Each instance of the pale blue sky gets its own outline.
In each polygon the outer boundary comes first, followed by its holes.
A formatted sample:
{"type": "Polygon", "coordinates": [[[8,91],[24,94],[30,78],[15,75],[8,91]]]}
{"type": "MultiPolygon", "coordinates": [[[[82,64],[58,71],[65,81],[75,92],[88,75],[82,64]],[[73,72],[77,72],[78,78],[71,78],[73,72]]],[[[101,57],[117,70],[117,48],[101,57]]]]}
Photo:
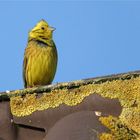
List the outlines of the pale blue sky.
{"type": "Polygon", "coordinates": [[[23,88],[22,73],[23,54],[27,43],[28,32],[40,19],[44,19],[52,26],[56,28],[54,35],[54,40],[58,49],[59,59],[58,67],[54,82],[63,82],[106,75],[111,74],[131,71],[140,69],[140,1],[105,1],[68,1],[70,2],[62,1],[35,1],[29,1],[0,1],[0,51],[0,91],[19,89],[23,88]]]}

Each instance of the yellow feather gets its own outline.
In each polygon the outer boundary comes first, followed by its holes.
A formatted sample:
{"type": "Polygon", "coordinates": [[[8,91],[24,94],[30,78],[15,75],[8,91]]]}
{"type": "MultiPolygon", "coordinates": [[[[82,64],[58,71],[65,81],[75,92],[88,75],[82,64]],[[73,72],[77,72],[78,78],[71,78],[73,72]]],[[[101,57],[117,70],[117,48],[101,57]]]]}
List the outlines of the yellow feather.
{"type": "Polygon", "coordinates": [[[50,28],[48,24],[43,20],[44,21],[41,21],[33,28],[29,34],[29,35],[28,45],[25,51],[24,60],[23,75],[25,86],[26,87],[30,87],[42,85],[46,85],[51,83],[55,75],[56,70],[57,66],[57,51],[54,43],[52,39],[52,28],[50,28]]]}

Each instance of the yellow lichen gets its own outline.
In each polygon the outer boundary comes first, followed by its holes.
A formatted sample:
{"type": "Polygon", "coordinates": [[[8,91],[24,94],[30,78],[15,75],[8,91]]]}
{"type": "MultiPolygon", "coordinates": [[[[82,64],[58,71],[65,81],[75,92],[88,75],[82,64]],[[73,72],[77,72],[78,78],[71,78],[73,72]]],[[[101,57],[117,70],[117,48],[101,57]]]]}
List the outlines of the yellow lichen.
{"type": "Polygon", "coordinates": [[[136,132],[130,129],[122,122],[118,118],[110,116],[108,117],[100,117],[100,121],[111,130],[111,135],[108,134],[104,134],[101,138],[100,136],[100,140],[102,140],[102,139],[107,137],[109,135],[111,137],[112,135],[112,140],[136,140],[139,136],[136,132]]]}
{"type": "Polygon", "coordinates": [[[124,123],[130,128],[137,132],[139,135],[140,133],[140,108],[136,107],[132,107],[128,108],[123,108],[121,115],[119,116],[120,120],[124,123]]]}
{"type": "Polygon", "coordinates": [[[27,94],[25,98],[21,98],[21,96],[13,97],[12,96],[10,104],[12,105],[11,110],[13,114],[17,114],[17,113],[21,115],[19,116],[23,116],[31,114],[30,113],[35,111],[36,109],[35,105],[36,107],[36,101],[35,94],[27,94]]]}
{"type": "Polygon", "coordinates": [[[140,89],[140,78],[138,77],[139,78],[135,78],[128,80],[115,80],[111,82],[106,82],[100,85],[100,88],[98,90],[98,94],[99,92],[102,96],[107,97],[114,98],[118,98],[120,101],[122,105],[122,106],[126,107],[130,107],[131,106],[135,103],[139,103],[140,99],[140,93],[139,95],[140,89]]]}
{"type": "Polygon", "coordinates": [[[102,133],[99,137],[100,140],[116,140],[113,136],[112,134],[104,133],[102,133]]]}
{"type": "Polygon", "coordinates": [[[139,134],[140,134],[140,77],[136,77],[138,78],[133,78],[125,80],[120,79],[111,81],[107,81],[103,83],[97,84],[91,84],[83,85],[77,88],[71,89],[55,89],[48,93],[44,93],[39,97],[38,98],[36,94],[27,94],[27,95],[23,97],[19,96],[15,97],[11,97],[10,102],[12,114],[16,116],[24,116],[29,115],[35,111],[40,110],[44,110],[49,108],[53,108],[57,107],[62,104],[65,104],[69,106],[74,106],[82,102],[85,98],[91,94],[95,94],[93,93],[99,94],[104,97],[113,98],[118,98],[122,106],[122,112],[118,118],[112,118],[110,117],[102,120],[103,124],[104,124],[109,128],[111,129],[111,134],[105,134],[101,135],[102,140],[103,139],[102,137],[114,138],[114,135],[117,140],[121,138],[118,138],[123,136],[121,135],[125,135],[125,140],[131,136],[132,140],[138,138],[135,133],[133,134],[129,133],[134,131],[135,132],[139,134]],[[123,124],[125,127],[119,127],[118,128],[119,124],[123,124]],[[128,128],[133,131],[127,131],[126,127],[127,129],[128,128]]]}
{"type": "Polygon", "coordinates": [[[82,92],[77,94],[75,89],[75,92],[68,93],[68,90],[66,89],[62,89],[64,90],[55,90],[50,93],[43,93],[43,94],[40,98],[36,97],[36,94],[26,94],[26,96],[24,97],[19,96],[15,97],[11,97],[10,106],[11,106],[11,110],[13,114],[13,115],[18,116],[24,116],[29,115],[35,111],[38,110],[42,110],[50,108],[54,108],[57,107],[63,103],[67,104],[67,105],[71,106],[75,105],[79,103],[83,100],[85,96],[83,96],[82,92]]]}

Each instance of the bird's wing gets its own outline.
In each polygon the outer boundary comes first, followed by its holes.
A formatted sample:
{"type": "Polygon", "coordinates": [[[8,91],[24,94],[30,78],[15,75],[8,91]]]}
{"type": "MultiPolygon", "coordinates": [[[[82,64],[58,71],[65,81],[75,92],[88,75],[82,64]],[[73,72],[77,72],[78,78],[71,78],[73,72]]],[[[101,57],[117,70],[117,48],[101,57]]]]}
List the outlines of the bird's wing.
{"type": "Polygon", "coordinates": [[[26,72],[27,62],[27,58],[24,54],[23,68],[23,79],[25,89],[27,86],[26,75],[25,77],[26,72]]]}

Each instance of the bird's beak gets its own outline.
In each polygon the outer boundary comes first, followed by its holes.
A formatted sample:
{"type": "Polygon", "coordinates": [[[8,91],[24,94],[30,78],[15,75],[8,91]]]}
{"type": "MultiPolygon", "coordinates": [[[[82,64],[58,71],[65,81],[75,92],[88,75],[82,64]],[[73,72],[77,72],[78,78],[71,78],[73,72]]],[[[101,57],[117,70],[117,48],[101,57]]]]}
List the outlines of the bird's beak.
{"type": "Polygon", "coordinates": [[[52,31],[53,31],[57,28],[51,27],[48,28],[52,31]]]}

